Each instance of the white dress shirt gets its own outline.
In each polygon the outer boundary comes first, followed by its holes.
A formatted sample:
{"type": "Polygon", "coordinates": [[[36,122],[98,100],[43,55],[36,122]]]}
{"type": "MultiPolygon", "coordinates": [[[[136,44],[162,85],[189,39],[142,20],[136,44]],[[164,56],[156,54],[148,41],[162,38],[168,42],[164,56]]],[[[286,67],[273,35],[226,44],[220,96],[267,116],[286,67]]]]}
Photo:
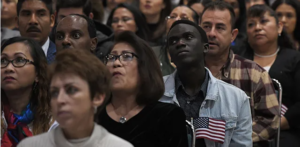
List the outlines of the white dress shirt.
{"type": "Polygon", "coordinates": [[[49,36],[47,40],[42,47],[43,50],[47,58],[47,53],[50,43],[50,41],[49,36]]]}

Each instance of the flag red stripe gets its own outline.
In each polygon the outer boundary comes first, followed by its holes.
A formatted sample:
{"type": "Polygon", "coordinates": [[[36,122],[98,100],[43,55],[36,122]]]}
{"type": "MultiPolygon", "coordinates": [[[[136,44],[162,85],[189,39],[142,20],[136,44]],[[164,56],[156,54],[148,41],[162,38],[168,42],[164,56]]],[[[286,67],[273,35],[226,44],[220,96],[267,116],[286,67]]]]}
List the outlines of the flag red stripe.
{"type": "Polygon", "coordinates": [[[222,144],[224,143],[224,139],[217,138],[213,137],[203,134],[204,135],[197,135],[196,137],[197,139],[201,138],[205,138],[222,144]]]}
{"type": "Polygon", "coordinates": [[[222,131],[215,131],[210,129],[204,128],[198,128],[197,130],[196,128],[196,133],[199,131],[205,131],[203,130],[208,131],[213,134],[221,135],[225,136],[225,131],[221,132],[222,131]]]}

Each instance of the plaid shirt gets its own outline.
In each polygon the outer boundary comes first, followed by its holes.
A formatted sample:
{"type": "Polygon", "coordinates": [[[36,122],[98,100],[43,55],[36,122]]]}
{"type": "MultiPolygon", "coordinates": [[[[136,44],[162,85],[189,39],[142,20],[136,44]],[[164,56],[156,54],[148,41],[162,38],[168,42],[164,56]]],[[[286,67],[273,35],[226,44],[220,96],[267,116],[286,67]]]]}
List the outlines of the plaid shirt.
{"type": "Polygon", "coordinates": [[[270,77],[266,71],[254,62],[246,59],[234,54],[230,50],[229,57],[227,62],[220,71],[216,77],[226,82],[236,86],[243,90],[250,98],[251,109],[253,124],[253,129],[252,136],[253,142],[264,141],[273,138],[276,132],[279,125],[279,113],[280,115],[278,100],[270,77]]]}

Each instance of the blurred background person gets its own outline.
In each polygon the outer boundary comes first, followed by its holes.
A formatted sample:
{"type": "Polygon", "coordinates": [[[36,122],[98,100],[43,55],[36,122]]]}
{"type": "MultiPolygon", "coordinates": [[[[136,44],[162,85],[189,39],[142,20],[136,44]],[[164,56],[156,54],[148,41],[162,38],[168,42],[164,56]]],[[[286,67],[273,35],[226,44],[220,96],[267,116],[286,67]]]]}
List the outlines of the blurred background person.
{"type": "Polygon", "coordinates": [[[128,31],[124,31],[115,39],[115,44],[107,58],[106,65],[112,75],[111,84],[111,90],[112,92],[111,99],[99,116],[99,124],[105,127],[110,132],[132,143],[136,147],[185,147],[188,145],[187,138],[187,134],[185,124],[185,116],[183,110],[175,105],[162,103],[157,101],[162,97],[164,90],[164,85],[161,71],[156,57],[152,50],[145,41],[141,39],[132,32],[128,31]]]}
{"type": "Polygon", "coordinates": [[[188,2],[188,6],[190,7],[197,12],[199,16],[201,16],[205,6],[207,4],[212,1],[210,0],[191,0],[188,2]]]}
{"type": "Polygon", "coordinates": [[[54,43],[49,39],[49,37],[51,30],[54,25],[55,17],[53,13],[52,6],[52,0],[38,0],[40,1],[32,0],[18,0],[17,6],[18,22],[19,31],[20,31],[22,37],[26,37],[31,38],[38,42],[42,48],[46,56],[47,60],[49,64],[55,59],[56,48],[54,43]]]}
{"type": "Polygon", "coordinates": [[[135,2],[139,3],[137,4],[141,12],[145,15],[147,23],[151,33],[151,40],[150,46],[161,46],[163,43],[164,45],[164,38],[166,27],[165,20],[166,18],[170,13],[172,9],[171,1],[169,0],[139,0],[135,2]]]}
{"type": "MultiPolygon", "coordinates": [[[[89,18],[92,19],[94,18],[94,15],[92,11],[92,5],[91,0],[58,0],[58,2],[56,8],[57,17],[56,20],[56,25],[54,29],[52,31],[52,38],[55,42],[55,30],[57,26],[61,19],[71,14],[75,14],[84,15],[89,18]]],[[[97,55],[100,59],[103,59],[108,53],[109,48],[111,48],[113,44],[112,39],[113,41],[114,35],[112,29],[101,23],[96,20],[93,20],[94,25],[96,28],[97,43],[97,47],[95,51],[97,55]]],[[[89,23],[89,28],[93,28],[90,26],[93,24],[89,23]]],[[[90,35],[92,35],[92,33],[90,30],[90,35]]]]}
{"type": "Polygon", "coordinates": [[[95,26],[92,20],[89,18],[83,15],[75,14],[71,14],[71,15],[64,17],[58,24],[56,30],[55,41],[57,49],[58,53],[59,52],[65,49],[80,49],[88,51],[92,53],[96,54],[97,41],[96,30],[95,26]]]}
{"type": "Polygon", "coordinates": [[[129,4],[122,3],[118,5],[111,11],[110,17],[109,15],[107,22],[107,25],[113,29],[115,36],[115,37],[120,33],[124,31],[131,31],[133,32],[142,39],[146,41],[147,41],[151,38],[149,36],[150,32],[149,28],[148,28],[145,16],[136,8],[133,6],[129,4]]]}
{"type": "Polygon", "coordinates": [[[64,50],[57,54],[55,62],[51,66],[48,72],[49,79],[51,82],[50,87],[51,101],[51,105],[53,117],[60,125],[48,133],[43,134],[23,140],[17,147],[55,147],[72,147],[76,146],[81,147],[117,147],[115,146],[134,147],[124,140],[111,134],[104,128],[98,125],[94,121],[94,115],[100,110],[102,105],[107,100],[107,96],[109,96],[109,88],[110,76],[106,66],[94,56],[85,50],[64,50]]]}
{"type": "Polygon", "coordinates": [[[300,134],[300,90],[300,53],[292,49],[292,44],[288,34],[283,30],[283,24],[279,20],[276,14],[272,9],[265,5],[256,5],[251,7],[248,11],[247,22],[247,33],[249,46],[243,56],[258,63],[262,67],[269,73],[270,77],[276,79],[281,83],[283,91],[282,98],[282,104],[288,108],[285,114],[281,113],[284,116],[281,116],[281,123],[280,142],[280,146],[300,146],[300,140],[299,142],[300,134]]]}
{"type": "Polygon", "coordinates": [[[47,132],[50,127],[51,122],[50,105],[50,95],[48,91],[49,87],[49,83],[47,77],[47,61],[44,52],[38,43],[31,39],[17,37],[7,40],[1,47],[1,123],[1,147],[15,147],[22,139],[45,132],[47,132]]]}
{"type": "Polygon", "coordinates": [[[235,14],[235,22],[233,28],[237,28],[238,30],[238,34],[234,41],[231,44],[231,49],[234,51],[232,52],[236,52],[240,50],[242,50],[244,49],[240,47],[244,45],[243,43],[247,36],[246,35],[246,15],[245,0],[223,0],[227,3],[232,6],[233,9],[235,14]]]}
{"type": "Polygon", "coordinates": [[[272,6],[272,9],[276,11],[279,21],[283,23],[284,28],[292,39],[292,40],[294,43],[294,47],[295,49],[300,51],[300,8],[300,2],[295,0],[276,0],[272,6]]]}
{"type": "Polygon", "coordinates": [[[102,22],[103,24],[107,24],[107,22],[108,18],[111,13],[112,10],[118,5],[122,3],[124,3],[130,0],[101,0],[104,2],[105,6],[104,10],[104,14],[102,22]]]}
{"type": "Polygon", "coordinates": [[[5,39],[8,39],[16,36],[20,36],[20,34],[16,27],[17,27],[17,0],[2,0],[1,7],[1,41],[5,39]]]}
{"type": "Polygon", "coordinates": [[[102,2],[103,1],[97,0],[91,0],[92,8],[92,12],[94,16],[93,19],[98,22],[102,22],[103,21],[104,13],[104,8],[102,2]]]}
{"type": "MultiPolygon", "coordinates": [[[[246,0],[246,9],[248,10],[251,6],[255,5],[259,5],[264,4],[268,6],[270,6],[270,4],[269,0],[246,0]]],[[[271,0],[273,1],[275,0],[271,0]]]]}

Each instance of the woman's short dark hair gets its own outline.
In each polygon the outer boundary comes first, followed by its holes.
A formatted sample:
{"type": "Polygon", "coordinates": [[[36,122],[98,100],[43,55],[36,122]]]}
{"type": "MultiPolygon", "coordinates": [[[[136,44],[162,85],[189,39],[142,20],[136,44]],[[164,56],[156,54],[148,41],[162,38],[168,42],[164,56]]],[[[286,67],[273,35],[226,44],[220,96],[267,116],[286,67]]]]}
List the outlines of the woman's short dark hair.
{"type": "MultiPolygon", "coordinates": [[[[34,64],[38,79],[38,83],[32,85],[31,99],[30,100],[31,106],[34,111],[33,132],[34,135],[43,133],[49,130],[50,125],[49,125],[51,117],[50,99],[49,88],[49,82],[47,78],[47,60],[44,52],[39,43],[32,39],[21,37],[15,37],[9,39],[5,41],[1,47],[1,54],[5,48],[10,45],[16,43],[22,43],[27,46],[28,46],[30,50],[30,54],[33,59],[34,64]]],[[[1,98],[2,96],[1,102],[7,103],[8,101],[4,91],[1,88],[1,98]]],[[[27,75],[22,75],[25,76],[27,75]]]]}
{"type": "MultiPolygon", "coordinates": [[[[265,5],[254,5],[248,9],[247,18],[247,19],[255,17],[259,17],[259,18],[263,17],[267,12],[270,16],[275,18],[277,26],[279,24],[279,20],[277,16],[275,11],[270,8],[269,6],[265,5]]],[[[284,28],[283,30],[278,38],[278,45],[282,48],[286,48],[293,49],[293,44],[290,37],[289,36],[285,30],[284,28]]]]}
{"type": "MultiPolygon", "coordinates": [[[[160,67],[158,60],[150,46],[143,40],[141,39],[132,32],[128,31],[124,31],[118,35],[115,41],[115,45],[119,43],[126,43],[133,47],[138,57],[138,71],[140,79],[139,88],[139,92],[136,99],[137,104],[141,105],[145,105],[158,101],[162,96],[164,92],[164,84],[160,67]]],[[[112,48],[111,50],[108,52],[111,52],[112,48]]]]}
{"type": "Polygon", "coordinates": [[[199,3],[203,5],[205,8],[205,4],[206,5],[211,2],[213,1],[211,0],[189,0],[187,6],[191,7],[193,4],[199,3]]]}
{"type": "Polygon", "coordinates": [[[147,24],[145,16],[141,13],[138,9],[131,5],[123,3],[122,3],[118,5],[111,11],[111,12],[108,18],[107,22],[107,26],[111,27],[112,25],[113,16],[115,11],[119,8],[125,8],[131,12],[134,17],[134,20],[137,28],[138,28],[137,32],[135,32],[137,36],[138,36],[142,39],[146,41],[149,41],[150,31],[147,24]]]}
{"type": "MultiPolygon", "coordinates": [[[[98,112],[97,113],[103,109],[104,105],[108,100],[110,96],[109,83],[110,85],[110,74],[107,68],[96,56],[89,52],[84,50],[73,50],[69,49],[71,50],[64,50],[60,52],[56,55],[56,60],[50,66],[48,71],[48,75],[50,82],[55,74],[73,74],[77,75],[87,82],[89,87],[91,99],[93,99],[95,95],[100,94],[105,94],[106,96],[103,105],[98,108],[98,112]]],[[[96,116],[95,119],[97,119],[96,116]]]]}
{"type": "Polygon", "coordinates": [[[295,9],[296,15],[296,25],[295,29],[293,33],[293,36],[296,41],[300,43],[300,32],[299,34],[300,30],[300,2],[296,0],[277,0],[273,3],[272,8],[275,12],[276,10],[281,4],[285,4],[289,5],[295,9]]]}

